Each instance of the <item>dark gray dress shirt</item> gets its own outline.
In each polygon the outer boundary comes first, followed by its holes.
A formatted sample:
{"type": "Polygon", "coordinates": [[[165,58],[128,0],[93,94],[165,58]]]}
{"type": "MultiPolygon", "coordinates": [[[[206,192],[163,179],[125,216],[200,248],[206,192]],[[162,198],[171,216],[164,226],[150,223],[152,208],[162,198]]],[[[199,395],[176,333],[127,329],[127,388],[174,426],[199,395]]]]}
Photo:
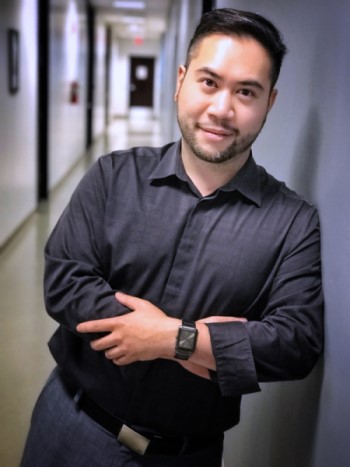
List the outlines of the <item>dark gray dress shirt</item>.
{"type": "Polygon", "coordinates": [[[79,184],[69,204],[51,235],[46,248],[45,295],[47,312],[61,324],[49,344],[58,366],[102,406],[131,424],[152,428],[164,433],[195,434],[223,431],[238,423],[241,394],[259,391],[259,382],[296,379],[306,376],[314,365],[322,349],[323,335],[319,224],[316,210],[255,163],[252,157],[230,182],[210,195],[203,198],[186,175],[180,157],[180,142],[160,148],[136,148],[112,153],[99,159],[79,184]],[[119,367],[106,359],[104,353],[92,351],[88,341],[97,336],[79,335],[74,329],[79,322],[120,315],[129,312],[114,299],[117,290],[149,300],[170,316],[197,320],[211,315],[244,316],[249,321],[208,325],[218,370],[211,381],[200,378],[183,369],[176,361],[158,360],[119,367]]]}

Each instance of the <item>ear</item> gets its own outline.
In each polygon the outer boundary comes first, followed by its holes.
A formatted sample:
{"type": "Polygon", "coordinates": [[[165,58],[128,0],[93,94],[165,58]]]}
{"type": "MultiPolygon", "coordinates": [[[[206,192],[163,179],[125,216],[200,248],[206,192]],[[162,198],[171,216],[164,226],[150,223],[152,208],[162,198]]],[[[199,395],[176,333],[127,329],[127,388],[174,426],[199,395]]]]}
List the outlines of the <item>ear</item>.
{"type": "Polygon", "coordinates": [[[268,113],[271,110],[274,104],[277,97],[278,91],[277,89],[272,89],[272,90],[269,97],[268,106],[268,113]]]}
{"type": "Polygon", "coordinates": [[[174,97],[174,101],[177,102],[180,89],[181,89],[182,84],[185,77],[186,73],[187,70],[185,65],[180,65],[178,69],[177,80],[176,85],[176,89],[174,97]]]}

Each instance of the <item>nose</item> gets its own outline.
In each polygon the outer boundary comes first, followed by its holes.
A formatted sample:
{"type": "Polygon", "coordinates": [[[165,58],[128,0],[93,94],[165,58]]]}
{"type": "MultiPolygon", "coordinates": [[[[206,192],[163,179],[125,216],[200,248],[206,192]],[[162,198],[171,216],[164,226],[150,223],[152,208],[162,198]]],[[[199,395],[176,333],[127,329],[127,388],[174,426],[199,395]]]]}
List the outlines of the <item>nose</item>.
{"type": "Polygon", "coordinates": [[[212,97],[211,103],[208,109],[208,114],[217,118],[218,119],[223,120],[230,119],[234,116],[234,112],[232,98],[230,91],[226,90],[222,90],[216,93],[212,97]]]}

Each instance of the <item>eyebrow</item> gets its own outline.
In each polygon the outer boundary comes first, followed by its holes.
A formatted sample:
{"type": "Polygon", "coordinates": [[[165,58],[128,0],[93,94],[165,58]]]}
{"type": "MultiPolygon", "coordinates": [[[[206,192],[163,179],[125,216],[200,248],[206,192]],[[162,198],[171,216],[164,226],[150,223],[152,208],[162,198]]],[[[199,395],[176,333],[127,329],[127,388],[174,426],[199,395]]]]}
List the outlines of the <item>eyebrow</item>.
{"type": "MultiPolygon", "coordinates": [[[[208,67],[202,67],[198,69],[197,68],[196,73],[205,73],[214,78],[221,81],[223,80],[223,77],[221,76],[210,68],[208,67]]],[[[244,80],[239,82],[240,85],[253,87],[262,90],[260,91],[264,91],[264,87],[259,81],[255,80],[244,80]]]]}

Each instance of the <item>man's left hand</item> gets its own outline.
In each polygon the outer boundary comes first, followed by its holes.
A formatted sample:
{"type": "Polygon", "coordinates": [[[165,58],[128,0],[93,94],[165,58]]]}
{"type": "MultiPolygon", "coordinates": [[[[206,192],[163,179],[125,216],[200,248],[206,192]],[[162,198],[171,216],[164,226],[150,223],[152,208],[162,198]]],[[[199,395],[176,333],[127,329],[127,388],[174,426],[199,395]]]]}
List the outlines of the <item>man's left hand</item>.
{"type": "Polygon", "coordinates": [[[109,334],[91,342],[92,349],[98,351],[104,351],[107,358],[117,365],[126,365],[136,361],[153,360],[159,358],[173,358],[176,338],[180,320],[169,317],[161,310],[148,301],[122,293],[117,292],[115,296],[120,303],[132,311],[125,315],[111,318],[89,321],[81,323],[77,326],[77,331],[81,333],[107,333],[109,334]]]}

